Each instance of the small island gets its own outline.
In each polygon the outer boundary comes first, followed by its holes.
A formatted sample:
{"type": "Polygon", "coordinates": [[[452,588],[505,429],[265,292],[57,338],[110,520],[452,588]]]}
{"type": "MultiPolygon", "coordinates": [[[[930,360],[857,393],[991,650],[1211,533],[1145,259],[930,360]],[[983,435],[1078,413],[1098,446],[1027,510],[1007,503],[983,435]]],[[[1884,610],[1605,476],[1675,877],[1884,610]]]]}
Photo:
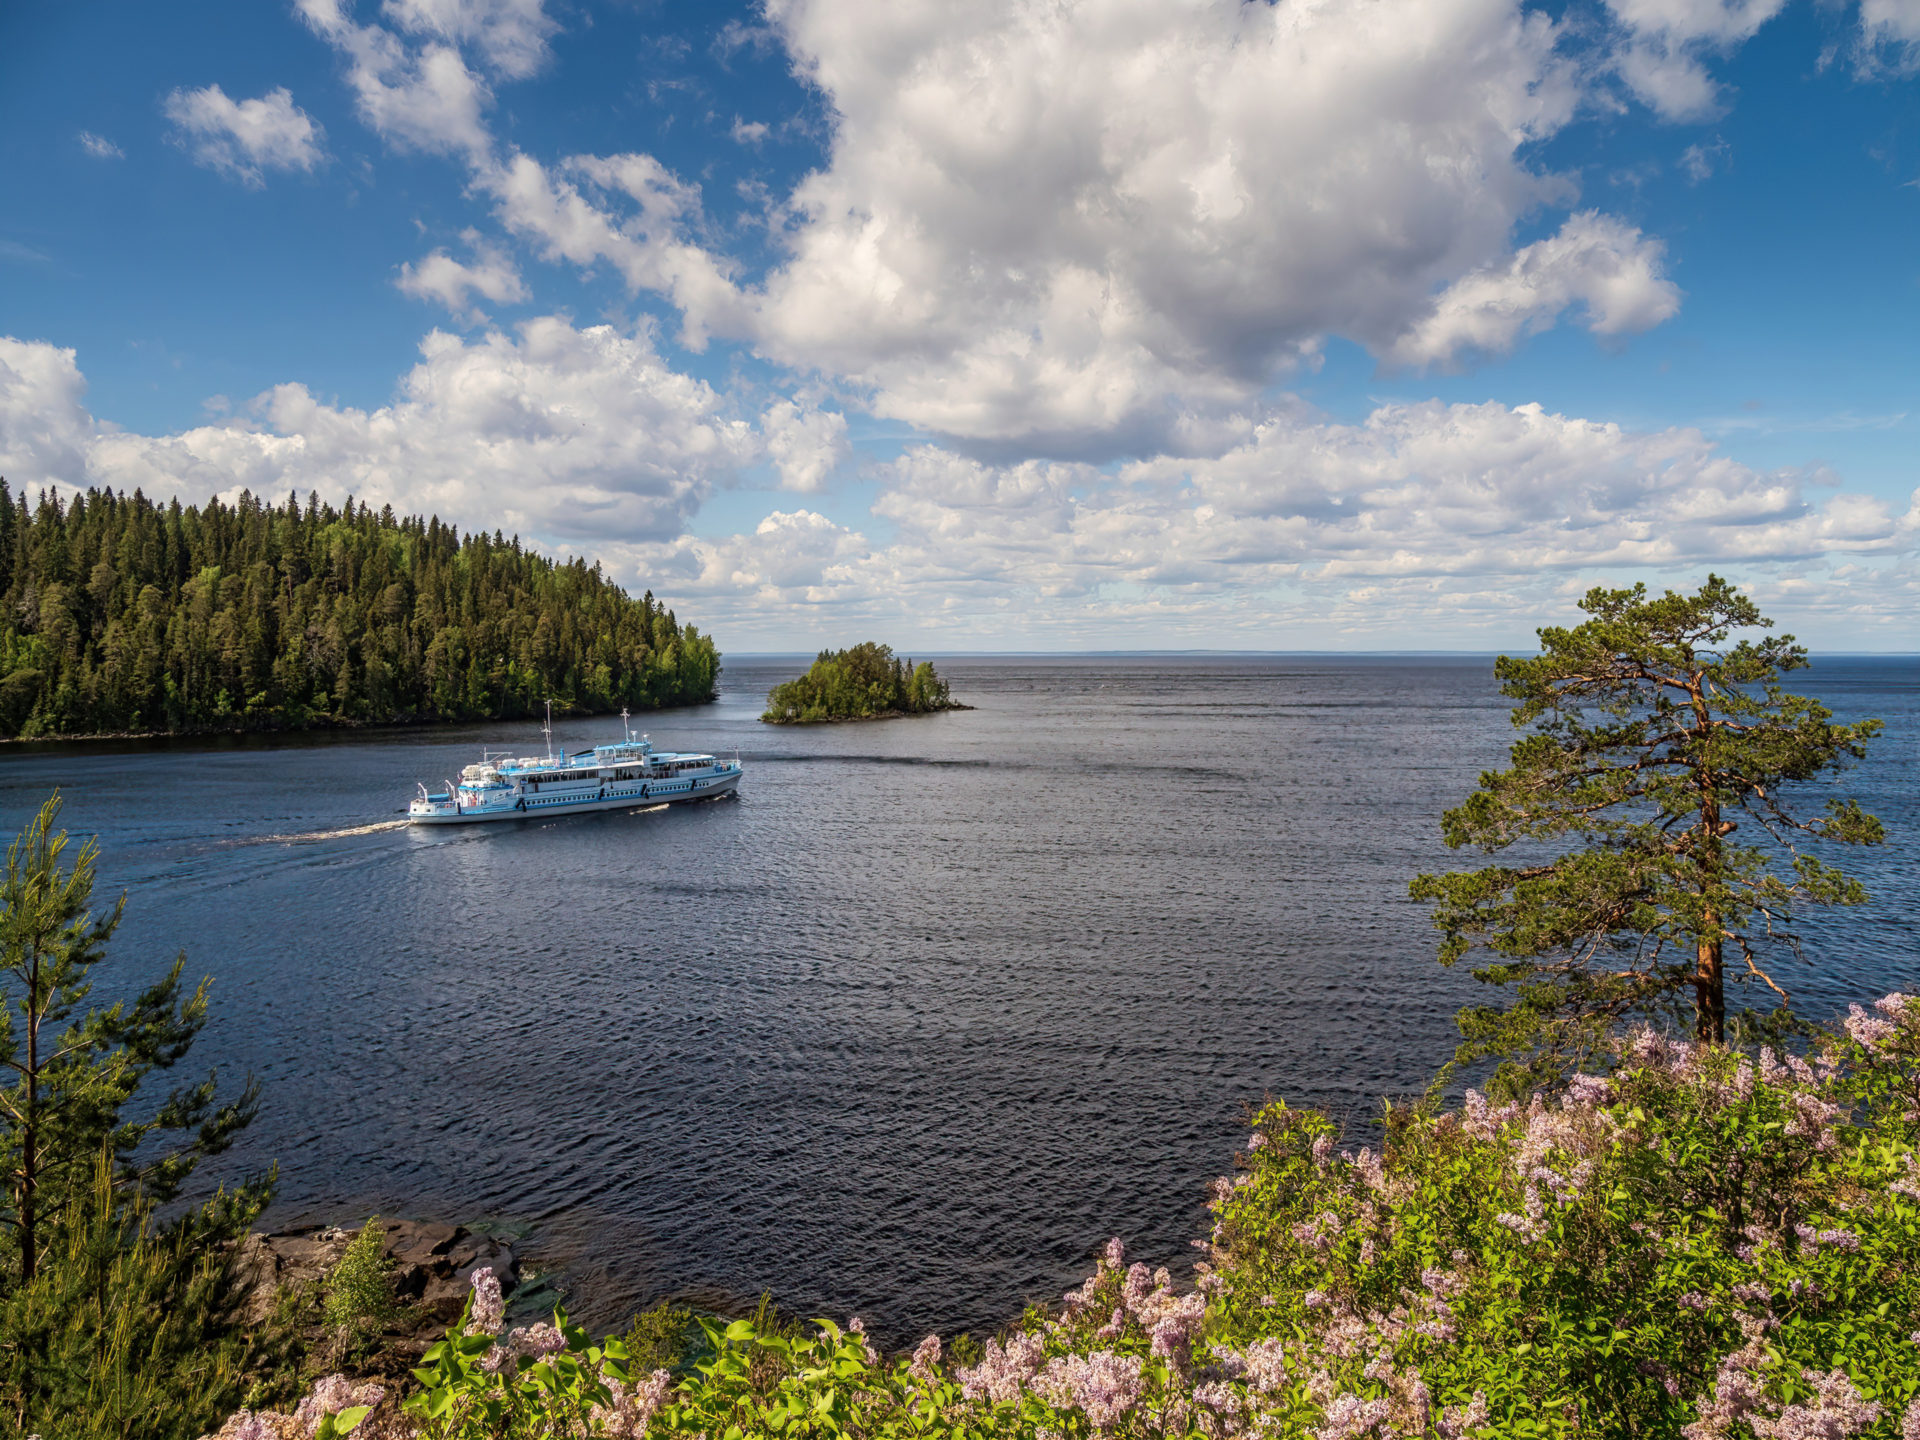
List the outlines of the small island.
{"type": "Polygon", "coordinates": [[[947,683],[939,677],[930,661],[917,664],[895,656],[890,646],[868,642],[840,651],[822,650],[806,673],[771,690],[762,723],[799,724],[878,719],[972,708],[952,700],[947,683]]]}

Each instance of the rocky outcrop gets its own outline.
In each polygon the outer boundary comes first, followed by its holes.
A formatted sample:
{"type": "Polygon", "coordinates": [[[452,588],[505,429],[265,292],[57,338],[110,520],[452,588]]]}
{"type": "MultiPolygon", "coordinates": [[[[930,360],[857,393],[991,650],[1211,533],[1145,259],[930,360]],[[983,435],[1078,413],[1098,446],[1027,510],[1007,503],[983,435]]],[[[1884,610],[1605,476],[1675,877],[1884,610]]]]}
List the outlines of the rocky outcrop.
{"type": "MultiPolygon", "coordinates": [[[[518,1261],[509,1241],[442,1222],[381,1221],[385,1233],[384,1252],[392,1260],[395,1295],[403,1312],[386,1334],[392,1348],[420,1349],[460,1316],[474,1270],[490,1266],[509,1296],[519,1281],[518,1261]]],[[[242,1247],[240,1264],[248,1285],[248,1321],[258,1323],[272,1313],[283,1291],[323,1286],[358,1231],[332,1227],[303,1227],[279,1232],[250,1234],[242,1247]]]]}

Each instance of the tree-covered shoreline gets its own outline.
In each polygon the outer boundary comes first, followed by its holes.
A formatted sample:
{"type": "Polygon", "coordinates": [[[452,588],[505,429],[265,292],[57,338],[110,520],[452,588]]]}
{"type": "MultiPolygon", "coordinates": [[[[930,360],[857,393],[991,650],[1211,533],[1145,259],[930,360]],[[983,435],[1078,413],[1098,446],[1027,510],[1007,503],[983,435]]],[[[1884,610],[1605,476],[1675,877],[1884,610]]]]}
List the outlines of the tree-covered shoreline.
{"type": "Polygon", "coordinates": [[[0,484],[0,738],[61,738],[249,731],[521,718],[539,714],[549,698],[562,710],[586,713],[704,703],[713,699],[720,658],[711,640],[646,594],[637,601],[583,559],[555,562],[496,532],[463,534],[435,518],[403,517],[348,500],[338,511],[314,495],[274,505],[250,495],[193,507],[95,489],[66,502],[44,491],[32,506],[0,484]]]}
{"type": "Polygon", "coordinates": [[[947,682],[939,677],[930,661],[916,664],[894,655],[889,645],[867,642],[840,651],[822,650],[806,673],[774,688],[769,694],[763,724],[807,724],[882,719],[972,708],[952,700],[947,682]]]}

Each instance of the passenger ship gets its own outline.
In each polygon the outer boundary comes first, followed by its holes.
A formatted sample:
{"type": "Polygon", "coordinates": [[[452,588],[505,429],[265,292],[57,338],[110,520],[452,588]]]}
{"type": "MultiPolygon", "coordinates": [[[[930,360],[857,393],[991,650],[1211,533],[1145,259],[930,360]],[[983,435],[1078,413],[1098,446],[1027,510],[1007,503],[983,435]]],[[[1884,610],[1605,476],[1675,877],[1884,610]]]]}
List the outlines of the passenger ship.
{"type": "Polygon", "coordinates": [[[423,784],[408,809],[409,821],[419,824],[448,824],[511,819],[707,799],[735,791],[743,772],[739,760],[721,761],[708,754],[657,751],[644,735],[636,741],[623,709],[624,740],[568,755],[551,752],[551,706],[545,727],[549,751],[545,757],[494,758],[495,752],[484,751],[480,762],[466,766],[457,785],[450,781],[445,791],[431,794],[423,784]]]}

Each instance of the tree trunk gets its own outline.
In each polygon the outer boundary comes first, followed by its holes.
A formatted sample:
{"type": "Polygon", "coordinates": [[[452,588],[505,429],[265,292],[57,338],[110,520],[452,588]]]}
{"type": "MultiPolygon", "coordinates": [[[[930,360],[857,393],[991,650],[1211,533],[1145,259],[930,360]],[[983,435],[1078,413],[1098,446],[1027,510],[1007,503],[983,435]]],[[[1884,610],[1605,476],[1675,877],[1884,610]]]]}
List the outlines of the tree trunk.
{"type": "Polygon", "coordinates": [[[17,1197],[17,1228],[21,1250],[20,1278],[23,1286],[31,1282],[35,1276],[37,1241],[36,1209],[37,1165],[37,1083],[39,1076],[37,1041],[41,1017],[38,1010],[42,1000],[39,984],[39,957],[37,945],[30,966],[26,1001],[28,1009],[26,1032],[25,1098],[21,1136],[21,1164],[17,1197]]]}
{"type": "Polygon", "coordinates": [[[1725,1039],[1725,1004],[1722,959],[1722,940],[1717,938],[1699,940],[1694,984],[1696,992],[1696,1038],[1704,1043],[1723,1044],[1725,1039]]]}

